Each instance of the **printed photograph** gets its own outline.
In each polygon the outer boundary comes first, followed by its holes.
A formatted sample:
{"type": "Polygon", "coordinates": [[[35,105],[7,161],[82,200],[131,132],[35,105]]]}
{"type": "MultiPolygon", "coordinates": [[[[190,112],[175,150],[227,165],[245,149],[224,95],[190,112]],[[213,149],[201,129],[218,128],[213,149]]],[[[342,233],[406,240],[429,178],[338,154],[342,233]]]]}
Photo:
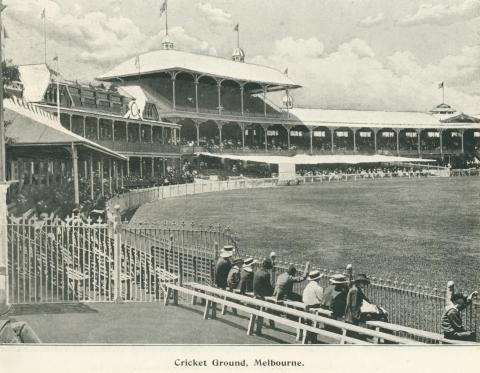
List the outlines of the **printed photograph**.
{"type": "MultiPolygon", "coordinates": [[[[0,247],[0,344],[83,345],[291,345],[386,346],[474,346],[479,343],[480,193],[480,2],[476,0],[306,0],[302,1],[206,0],[0,0],[0,247]]],[[[304,366],[296,350],[280,361],[261,354],[253,361],[236,354],[212,360],[176,359],[171,367],[236,367],[291,368],[304,366]]]]}

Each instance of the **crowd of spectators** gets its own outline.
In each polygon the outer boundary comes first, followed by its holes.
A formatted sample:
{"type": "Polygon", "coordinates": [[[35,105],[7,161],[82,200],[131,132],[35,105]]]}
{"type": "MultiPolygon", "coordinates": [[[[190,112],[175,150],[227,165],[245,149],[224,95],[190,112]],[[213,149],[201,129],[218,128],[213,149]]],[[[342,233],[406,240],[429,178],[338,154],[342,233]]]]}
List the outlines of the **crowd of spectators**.
{"type": "Polygon", "coordinates": [[[370,167],[351,166],[347,167],[312,167],[299,169],[296,176],[307,177],[321,177],[331,181],[343,178],[346,175],[355,175],[358,177],[366,179],[371,178],[411,177],[425,177],[434,175],[429,167],[419,167],[415,168],[411,167],[393,166],[370,167]]]}
{"type": "MultiPolygon", "coordinates": [[[[275,269],[276,254],[273,252],[253,269],[255,262],[251,257],[243,259],[234,257],[235,251],[234,247],[228,245],[223,248],[216,263],[215,274],[215,286],[224,290],[237,291],[241,294],[246,295],[250,294],[259,299],[271,297],[278,303],[286,301],[300,302],[309,310],[319,308],[330,311],[333,318],[355,325],[365,326],[366,321],[377,320],[388,322],[388,312],[381,307],[373,304],[366,295],[365,290],[371,282],[366,274],[353,274],[352,265],[347,265],[347,275],[338,273],[329,277],[327,286],[321,287],[320,280],[325,276],[317,270],[311,270],[310,263],[306,263],[304,272],[299,273],[294,265],[290,265],[286,271],[277,275],[273,284],[271,274],[275,269]],[[294,291],[294,285],[308,280],[308,284],[304,288],[301,294],[294,291]]],[[[447,304],[444,312],[439,321],[445,338],[455,340],[476,341],[475,331],[467,331],[463,324],[461,313],[472,301],[477,292],[473,292],[467,297],[460,293],[455,293],[451,287],[452,291],[447,293],[447,304]]],[[[316,343],[316,336],[308,332],[307,339],[311,342],[316,343]]]]}

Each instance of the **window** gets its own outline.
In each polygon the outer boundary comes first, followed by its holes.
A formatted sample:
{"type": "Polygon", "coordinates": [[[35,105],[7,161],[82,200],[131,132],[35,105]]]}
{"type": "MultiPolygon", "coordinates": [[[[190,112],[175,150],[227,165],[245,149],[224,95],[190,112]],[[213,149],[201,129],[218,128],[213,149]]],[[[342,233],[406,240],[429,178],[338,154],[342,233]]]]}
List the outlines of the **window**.
{"type": "Polygon", "coordinates": [[[451,132],[451,136],[452,138],[456,138],[461,137],[461,134],[458,132],[451,132]]]}
{"type": "Polygon", "coordinates": [[[301,137],[303,136],[303,132],[301,131],[290,131],[290,135],[294,137],[301,137]]]}
{"type": "Polygon", "coordinates": [[[411,138],[415,138],[417,137],[417,133],[415,132],[405,132],[405,136],[411,138]]]}
{"type": "Polygon", "coordinates": [[[277,136],[279,135],[279,131],[275,130],[268,130],[267,132],[267,136],[277,136]]]}
{"type": "Polygon", "coordinates": [[[316,137],[326,137],[326,131],[313,131],[313,136],[316,137]]]}
{"type": "Polygon", "coordinates": [[[370,132],[359,132],[360,137],[363,138],[371,138],[372,133],[370,132]]]}
{"type": "Polygon", "coordinates": [[[349,137],[349,135],[348,131],[336,131],[336,136],[339,137],[349,137]]]}
{"type": "Polygon", "coordinates": [[[427,132],[427,136],[430,138],[439,138],[439,132],[427,132]]]}
{"type": "Polygon", "coordinates": [[[387,138],[393,138],[395,136],[395,132],[391,131],[385,131],[387,132],[382,132],[382,137],[387,138]]]}
{"type": "Polygon", "coordinates": [[[474,137],[476,138],[480,138],[480,132],[474,132],[474,137]]]}

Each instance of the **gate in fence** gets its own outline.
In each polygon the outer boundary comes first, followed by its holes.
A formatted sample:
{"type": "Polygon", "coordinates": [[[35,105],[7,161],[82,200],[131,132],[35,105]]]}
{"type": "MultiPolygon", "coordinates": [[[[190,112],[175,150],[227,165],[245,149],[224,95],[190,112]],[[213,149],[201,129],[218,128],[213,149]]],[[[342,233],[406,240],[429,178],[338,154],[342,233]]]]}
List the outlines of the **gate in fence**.
{"type": "Polygon", "coordinates": [[[161,226],[124,226],[115,231],[112,225],[100,221],[82,220],[76,216],[65,220],[55,219],[39,220],[35,218],[24,220],[9,218],[7,222],[9,302],[15,304],[61,302],[107,302],[121,299],[127,301],[155,301],[162,297],[164,283],[170,281],[195,281],[207,284],[212,284],[216,253],[219,245],[234,243],[234,239],[229,230],[221,227],[187,227],[182,224],[165,224],[161,226]]]}

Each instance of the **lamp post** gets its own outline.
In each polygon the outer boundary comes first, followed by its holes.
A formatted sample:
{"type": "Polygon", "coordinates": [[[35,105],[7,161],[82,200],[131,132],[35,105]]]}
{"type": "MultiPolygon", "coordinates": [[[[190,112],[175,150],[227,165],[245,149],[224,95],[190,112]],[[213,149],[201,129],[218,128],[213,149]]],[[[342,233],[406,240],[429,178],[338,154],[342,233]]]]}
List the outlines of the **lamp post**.
{"type": "Polygon", "coordinates": [[[6,168],[5,135],[5,131],[3,107],[3,68],[2,63],[3,59],[2,52],[2,43],[3,29],[1,16],[6,6],[0,1],[0,80],[1,78],[0,87],[0,315],[7,313],[10,308],[8,299],[7,246],[7,211],[6,196],[8,188],[8,184],[6,181],[6,168]]]}

